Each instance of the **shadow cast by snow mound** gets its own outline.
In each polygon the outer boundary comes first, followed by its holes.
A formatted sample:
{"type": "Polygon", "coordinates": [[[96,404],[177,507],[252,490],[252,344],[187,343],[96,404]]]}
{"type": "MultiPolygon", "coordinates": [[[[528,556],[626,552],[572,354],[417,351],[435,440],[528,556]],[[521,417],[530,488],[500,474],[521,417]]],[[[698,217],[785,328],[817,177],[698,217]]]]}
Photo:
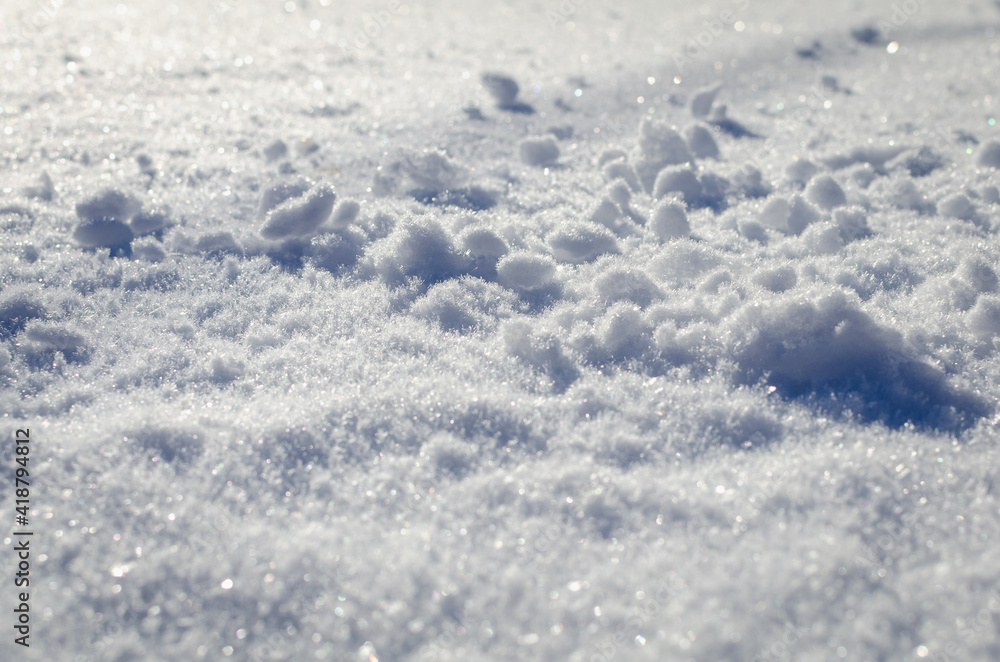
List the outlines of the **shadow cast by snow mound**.
{"type": "Polygon", "coordinates": [[[851,417],[866,423],[877,422],[897,428],[907,424],[923,429],[957,433],[970,427],[979,419],[990,414],[992,409],[987,400],[978,394],[950,384],[944,371],[902,353],[902,338],[896,331],[882,327],[839,292],[814,302],[797,300],[770,307],[755,307],[743,316],[742,323],[750,332],[745,341],[739,344],[737,362],[742,378],[748,383],[764,379],[785,397],[802,400],[835,415],[851,417]]]}
{"type": "Polygon", "coordinates": [[[423,189],[414,189],[407,193],[421,204],[445,207],[453,206],[472,211],[481,211],[490,209],[495,206],[497,202],[495,194],[479,186],[472,185],[463,187],[443,190],[423,189]]]}

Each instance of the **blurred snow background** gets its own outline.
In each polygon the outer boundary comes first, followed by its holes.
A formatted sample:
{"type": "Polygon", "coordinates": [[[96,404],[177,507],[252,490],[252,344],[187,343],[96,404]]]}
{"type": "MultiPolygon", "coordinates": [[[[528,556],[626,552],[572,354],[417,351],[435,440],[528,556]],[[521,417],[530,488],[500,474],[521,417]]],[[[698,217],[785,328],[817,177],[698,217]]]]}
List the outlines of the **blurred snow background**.
{"type": "MultiPolygon", "coordinates": [[[[0,12],[0,407],[7,432],[31,426],[34,442],[33,648],[4,644],[8,659],[67,660],[986,660],[1000,657],[996,404],[1000,374],[997,99],[1000,11],[993,2],[622,2],[247,0],[118,3],[94,0],[6,0],[0,12]]],[[[11,541],[0,565],[4,601],[13,599],[11,541]]],[[[13,485],[12,442],[2,445],[4,485],[13,485]]],[[[13,524],[10,498],[0,513],[13,524]]]]}

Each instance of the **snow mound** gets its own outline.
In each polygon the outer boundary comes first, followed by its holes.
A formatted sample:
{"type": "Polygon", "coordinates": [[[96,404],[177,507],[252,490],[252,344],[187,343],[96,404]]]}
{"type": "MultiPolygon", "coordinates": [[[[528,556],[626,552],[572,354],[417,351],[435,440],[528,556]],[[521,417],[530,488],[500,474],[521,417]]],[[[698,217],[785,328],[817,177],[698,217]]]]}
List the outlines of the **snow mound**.
{"type": "Polygon", "coordinates": [[[123,222],[112,218],[99,217],[85,220],[79,223],[74,229],[73,238],[81,247],[96,248],[101,247],[116,248],[128,246],[132,240],[134,235],[130,227],[123,222]]]}
{"type": "Polygon", "coordinates": [[[905,179],[894,183],[891,188],[892,201],[894,205],[901,209],[907,209],[916,211],[922,214],[931,214],[935,213],[937,209],[936,205],[917,189],[916,185],[911,180],[905,179]]]}
{"type": "Polygon", "coordinates": [[[528,322],[521,320],[513,320],[504,324],[501,330],[501,334],[507,353],[546,375],[553,381],[557,391],[564,391],[579,378],[580,372],[575,363],[566,353],[560,340],[552,334],[536,332],[528,322]]]}
{"type": "Polygon", "coordinates": [[[885,170],[886,162],[900,154],[905,148],[898,146],[887,146],[865,145],[846,152],[840,151],[820,159],[821,163],[834,170],[840,170],[858,164],[869,164],[876,170],[881,172],[885,170]]]}
{"type": "Polygon", "coordinates": [[[160,233],[171,225],[170,212],[169,207],[158,207],[152,209],[142,210],[133,217],[129,223],[130,228],[136,237],[152,234],[160,233]]]}
{"type": "Polygon", "coordinates": [[[551,165],[557,161],[560,155],[560,150],[554,138],[547,136],[546,137],[530,138],[522,140],[519,145],[519,153],[522,161],[528,165],[539,166],[551,165]]]}
{"type": "Polygon", "coordinates": [[[713,104],[718,93],[722,88],[721,84],[716,84],[712,86],[698,90],[692,97],[690,105],[691,114],[697,117],[707,117],[712,109],[713,104]]]}
{"type": "Polygon", "coordinates": [[[617,253],[619,249],[617,241],[612,233],[604,227],[591,223],[567,222],[547,236],[547,241],[555,258],[561,261],[579,264],[591,261],[601,255],[611,253],[617,253]]]}
{"type": "Polygon", "coordinates": [[[96,194],[82,201],[76,205],[76,213],[83,221],[102,220],[112,220],[124,224],[140,209],[141,205],[135,197],[107,187],[96,194]]]}
{"type": "Polygon", "coordinates": [[[466,228],[459,236],[459,242],[462,248],[471,255],[478,258],[489,258],[498,259],[505,255],[509,249],[506,241],[493,229],[483,226],[466,228]]]}
{"type": "Polygon", "coordinates": [[[239,254],[243,252],[232,233],[227,231],[221,231],[202,234],[195,242],[195,250],[206,253],[224,253],[239,254]]]}
{"type": "Polygon", "coordinates": [[[280,240],[298,237],[309,237],[330,217],[337,196],[329,184],[321,183],[312,188],[309,192],[300,198],[287,199],[269,211],[260,232],[265,239],[280,240]]]}
{"type": "Polygon", "coordinates": [[[650,263],[650,271],[661,278],[672,281],[679,287],[687,285],[692,281],[697,279],[707,272],[717,267],[722,263],[722,259],[718,252],[713,249],[697,243],[690,239],[681,239],[664,245],[661,251],[650,263]]]}
{"type": "Polygon", "coordinates": [[[609,198],[602,198],[593,208],[587,216],[587,220],[591,223],[606,227],[617,235],[623,237],[634,234],[635,229],[634,224],[629,221],[622,212],[621,207],[609,198]]]}
{"type": "Polygon", "coordinates": [[[980,148],[976,156],[976,162],[979,166],[995,168],[1000,168],[1000,141],[992,140],[983,144],[980,148]]]}
{"type": "Polygon", "coordinates": [[[828,175],[822,175],[813,180],[808,186],[806,190],[806,198],[811,202],[822,209],[828,210],[845,205],[847,201],[846,196],[842,188],[833,178],[828,175]]]}
{"type": "Polygon", "coordinates": [[[659,202],[654,210],[648,227],[658,240],[662,241],[689,236],[691,229],[687,215],[683,205],[674,200],[668,199],[659,202]]]}
{"type": "Polygon", "coordinates": [[[311,239],[308,247],[303,251],[306,261],[319,268],[335,273],[354,266],[362,254],[367,238],[362,232],[348,228],[340,232],[320,235],[311,239]]]}
{"type": "Polygon", "coordinates": [[[462,275],[468,266],[464,257],[456,251],[449,235],[440,224],[432,220],[407,219],[395,229],[390,236],[374,245],[370,250],[376,271],[386,283],[397,284],[411,276],[427,282],[435,282],[462,275]]]}
{"type": "Polygon", "coordinates": [[[1000,287],[1000,278],[995,270],[983,256],[976,255],[965,258],[960,265],[959,273],[962,279],[977,293],[990,293],[997,292],[1000,287]]]}
{"type": "Polygon", "coordinates": [[[409,191],[413,190],[420,191],[440,192],[458,186],[464,178],[458,167],[454,165],[445,153],[431,150],[422,152],[408,152],[380,166],[374,180],[374,191],[381,195],[391,194],[400,190],[409,191]]]}
{"type": "Polygon", "coordinates": [[[675,128],[664,123],[645,119],[640,123],[637,150],[634,160],[636,171],[645,191],[652,192],[657,175],[666,166],[690,163],[694,158],[684,139],[675,128]]]}
{"type": "Polygon", "coordinates": [[[497,195],[482,186],[468,183],[468,172],[454,163],[443,151],[428,150],[421,152],[406,152],[388,160],[379,166],[374,178],[373,192],[382,197],[404,193],[424,204],[440,206],[455,206],[474,211],[490,209],[497,204],[497,195]]]}
{"type": "Polygon", "coordinates": [[[990,340],[1000,336],[1000,297],[992,295],[979,297],[975,306],[969,311],[968,318],[969,327],[983,340],[990,340]]]}
{"type": "Polygon", "coordinates": [[[617,267],[608,270],[595,280],[595,289],[600,299],[606,304],[628,301],[644,308],[664,296],[662,289],[648,276],[641,271],[623,267],[617,267]]]}
{"type": "Polygon", "coordinates": [[[262,154],[267,161],[272,162],[277,160],[287,155],[288,151],[287,143],[279,139],[274,140],[262,149],[262,154]]]}
{"type": "Polygon", "coordinates": [[[490,283],[474,277],[464,277],[435,284],[411,306],[411,313],[418,317],[435,322],[444,330],[465,333],[476,331],[488,331],[495,327],[499,320],[509,317],[513,312],[517,299],[510,291],[494,283],[490,283]]]}
{"type": "MultiPolygon", "coordinates": [[[[461,478],[475,468],[479,450],[477,446],[446,432],[436,432],[420,448],[419,456],[427,460],[435,470],[439,477],[461,478]]],[[[368,659],[378,659],[371,644],[367,642],[362,648],[362,654],[368,659]]]]}
{"type": "Polygon", "coordinates": [[[613,182],[617,180],[623,180],[630,189],[637,192],[643,189],[635,170],[632,166],[628,164],[625,157],[620,158],[604,163],[602,167],[602,173],[607,180],[613,182]]]}
{"type": "Polygon", "coordinates": [[[771,305],[749,307],[737,318],[738,340],[734,346],[736,362],[747,384],[764,378],[788,397],[816,396],[819,405],[869,421],[880,421],[895,427],[908,423],[934,428],[962,429],[990,412],[986,402],[975,394],[952,387],[942,371],[904,354],[901,334],[878,324],[839,291],[812,300],[795,297],[781,300],[771,305]]]}
{"type": "Polygon", "coordinates": [[[771,269],[765,269],[761,271],[754,276],[754,282],[772,292],[781,293],[793,288],[798,283],[798,277],[794,268],[789,265],[785,265],[771,269]]]}
{"type": "Polygon", "coordinates": [[[154,240],[148,239],[136,241],[133,247],[133,258],[142,260],[153,263],[162,261],[167,255],[159,243],[154,240]]]}
{"type": "Polygon", "coordinates": [[[519,91],[519,86],[514,79],[506,75],[494,72],[486,72],[481,75],[481,81],[483,85],[493,98],[498,106],[503,107],[507,107],[513,105],[516,101],[519,91]]]}
{"type": "Polygon", "coordinates": [[[640,310],[631,301],[620,301],[611,305],[607,311],[595,322],[593,330],[584,331],[571,341],[574,349],[583,356],[586,362],[599,368],[632,360],[639,360],[649,355],[654,350],[653,327],[646,320],[640,310]]]}
{"type": "Polygon", "coordinates": [[[698,205],[702,201],[703,189],[695,172],[686,166],[664,167],[657,175],[653,189],[653,197],[659,199],[671,193],[679,193],[687,204],[693,207],[698,205]]]}
{"type": "Polygon", "coordinates": [[[258,211],[260,218],[266,218],[268,213],[286,201],[304,195],[312,186],[312,182],[302,177],[297,177],[277,182],[266,187],[261,194],[258,211]]]}
{"type": "Polygon", "coordinates": [[[785,167],[784,174],[786,178],[789,182],[803,186],[807,184],[818,171],[818,167],[813,163],[807,159],[801,159],[797,158],[785,167]]]}
{"type": "Polygon", "coordinates": [[[8,338],[20,332],[29,321],[46,317],[47,312],[46,308],[38,299],[37,293],[23,286],[17,287],[7,287],[0,292],[0,338],[8,338]]]}
{"type": "Polygon", "coordinates": [[[863,208],[855,206],[851,206],[840,209],[836,209],[833,213],[834,226],[836,227],[839,235],[845,244],[855,240],[861,239],[872,235],[873,233],[868,224],[867,214],[863,208]]]}
{"type": "Polygon", "coordinates": [[[333,229],[337,230],[346,228],[356,220],[360,212],[361,206],[358,201],[345,199],[340,201],[334,209],[330,222],[333,229]]]}
{"type": "Polygon", "coordinates": [[[687,142],[693,155],[699,158],[706,158],[717,159],[720,154],[718,145],[711,131],[704,126],[697,124],[687,128],[684,135],[687,142]]]}
{"type": "Polygon", "coordinates": [[[25,197],[38,199],[47,202],[52,201],[55,195],[55,187],[53,182],[48,173],[43,171],[38,178],[37,184],[24,187],[23,193],[25,197]]]}
{"type": "Polygon", "coordinates": [[[499,261],[497,268],[499,282],[505,286],[520,292],[530,292],[543,289],[552,285],[556,271],[556,264],[550,257],[526,251],[517,251],[509,254],[499,261]]]}
{"type": "Polygon", "coordinates": [[[941,214],[962,220],[970,221],[974,221],[979,217],[974,203],[964,193],[955,193],[942,200],[938,205],[938,210],[941,214]]]}
{"type": "Polygon", "coordinates": [[[61,324],[36,322],[27,326],[25,332],[26,338],[45,350],[68,351],[78,349],[86,344],[86,336],[76,330],[61,324]]]}
{"type": "Polygon", "coordinates": [[[790,199],[776,196],[769,201],[760,212],[759,220],[763,225],[785,233],[797,235],[802,233],[805,228],[820,218],[819,212],[799,195],[794,195],[790,199]]]}
{"type": "Polygon", "coordinates": [[[929,146],[923,146],[917,149],[905,151],[888,163],[888,168],[898,167],[907,171],[911,177],[924,177],[945,165],[942,156],[929,146]]]}
{"type": "Polygon", "coordinates": [[[210,365],[210,381],[220,385],[227,384],[236,380],[243,376],[246,370],[246,364],[241,360],[230,357],[217,356],[212,358],[210,365]]]}

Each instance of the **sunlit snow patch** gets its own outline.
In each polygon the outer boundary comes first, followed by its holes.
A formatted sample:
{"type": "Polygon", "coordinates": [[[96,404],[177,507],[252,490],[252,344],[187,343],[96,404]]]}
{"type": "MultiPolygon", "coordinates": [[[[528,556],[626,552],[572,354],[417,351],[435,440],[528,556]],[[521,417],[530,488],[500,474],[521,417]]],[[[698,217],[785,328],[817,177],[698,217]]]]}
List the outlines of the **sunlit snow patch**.
{"type": "Polygon", "coordinates": [[[269,211],[261,230],[261,235],[267,239],[278,240],[311,236],[331,215],[336,197],[332,187],[327,184],[319,184],[301,198],[292,198],[284,201],[269,211]]]}

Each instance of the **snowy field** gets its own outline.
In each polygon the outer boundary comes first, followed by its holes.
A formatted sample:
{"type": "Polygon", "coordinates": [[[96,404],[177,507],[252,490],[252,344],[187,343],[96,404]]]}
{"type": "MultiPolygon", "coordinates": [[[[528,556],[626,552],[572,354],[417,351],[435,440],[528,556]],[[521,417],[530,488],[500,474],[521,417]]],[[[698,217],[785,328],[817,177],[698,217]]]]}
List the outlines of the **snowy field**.
{"type": "Polygon", "coordinates": [[[453,661],[983,661],[1000,659],[1000,452],[1000,131],[1000,6],[986,0],[829,1],[383,0],[2,0],[0,22],[0,438],[2,659],[61,662],[214,660],[453,661]],[[31,529],[30,649],[14,644],[18,530],[31,529]],[[15,429],[30,428],[30,525],[15,527],[15,429]]]}

